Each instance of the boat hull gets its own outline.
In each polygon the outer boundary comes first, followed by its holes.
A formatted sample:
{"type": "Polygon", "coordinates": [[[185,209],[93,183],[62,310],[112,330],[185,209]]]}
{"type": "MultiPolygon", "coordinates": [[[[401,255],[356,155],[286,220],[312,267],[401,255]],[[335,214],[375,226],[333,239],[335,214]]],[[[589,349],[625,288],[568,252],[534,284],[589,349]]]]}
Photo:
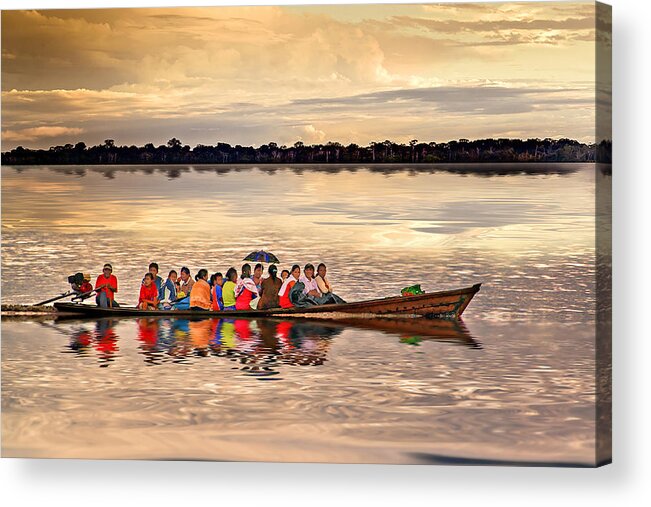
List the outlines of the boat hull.
{"type": "Polygon", "coordinates": [[[135,307],[106,308],[76,303],[53,303],[59,313],[85,315],[89,317],[124,316],[136,316],[147,317],[170,316],[183,318],[271,317],[297,317],[339,319],[352,315],[361,316],[419,316],[442,319],[459,319],[474,296],[480,289],[481,283],[471,287],[412,296],[400,296],[350,303],[325,305],[302,308],[255,310],[217,311],[177,310],[141,310],[135,307]]]}

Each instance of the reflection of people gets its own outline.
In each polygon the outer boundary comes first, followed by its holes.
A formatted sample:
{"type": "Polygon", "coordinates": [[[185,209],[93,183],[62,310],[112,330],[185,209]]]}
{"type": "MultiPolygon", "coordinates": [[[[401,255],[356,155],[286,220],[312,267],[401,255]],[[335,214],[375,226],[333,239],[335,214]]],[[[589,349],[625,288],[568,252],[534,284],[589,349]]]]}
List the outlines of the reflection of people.
{"type": "Polygon", "coordinates": [[[203,320],[194,320],[189,322],[189,332],[193,348],[202,350],[207,348],[211,338],[212,324],[211,319],[205,319],[203,320]]]}
{"type": "Polygon", "coordinates": [[[234,349],[236,346],[235,329],[235,325],[233,320],[229,319],[224,319],[220,331],[220,337],[221,347],[227,349],[234,349]]]}
{"type": "Polygon", "coordinates": [[[139,295],[138,308],[142,310],[155,310],[158,308],[159,298],[158,300],[159,291],[154,282],[152,273],[148,272],[144,276],[139,295]]]}
{"type": "Polygon", "coordinates": [[[278,340],[276,335],[277,325],[275,321],[268,319],[260,319],[256,321],[261,341],[262,350],[268,352],[276,352],[278,345],[278,340]]]}
{"type": "Polygon", "coordinates": [[[184,357],[191,353],[191,348],[189,345],[189,320],[185,319],[172,319],[172,334],[174,338],[173,346],[170,347],[169,354],[173,356],[184,357]]]}
{"type": "Polygon", "coordinates": [[[243,341],[249,341],[252,337],[251,329],[250,325],[250,321],[246,319],[237,319],[234,323],[234,327],[238,338],[243,341]]]}
{"type": "MultiPolygon", "coordinates": [[[[145,359],[145,363],[152,365],[160,364],[162,357],[159,348],[160,324],[159,320],[155,318],[146,319],[137,319],[138,328],[137,333],[138,338],[141,342],[140,349],[145,359]]],[[[155,287],[152,281],[151,287],[155,287]]]]}
{"type": "Polygon", "coordinates": [[[138,329],[138,339],[148,348],[152,348],[157,345],[158,337],[158,329],[159,327],[157,319],[144,319],[140,318],[142,319],[137,319],[138,329]]]}
{"type": "Polygon", "coordinates": [[[112,274],[112,265],[108,263],[103,266],[103,274],[98,276],[96,281],[95,288],[97,291],[96,300],[96,304],[102,308],[119,307],[119,305],[114,299],[114,295],[118,290],[118,282],[116,276],[112,274]]]}
{"type": "Polygon", "coordinates": [[[92,342],[92,335],[90,331],[84,328],[80,328],[82,329],[77,330],[71,335],[70,342],[70,349],[78,352],[82,352],[90,346],[92,342]]]}
{"type": "Polygon", "coordinates": [[[96,340],[95,347],[99,354],[100,367],[107,367],[112,360],[118,350],[117,341],[117,336],[114,330],[114,320],[101,319],[96,322],[95,336],[96,340]]]}
{"type": "Polygon", "coordinates": [[[276,333],[279,339],[283,346],[288,348],[292,348],[291,339],[291,333],[294,322],[290,321],[282,321],[277,324],[276,329],[276,333]]]}
{"type": "Polygon", "coordinates": [[[280,305],[278,294],[283,282],[277,277],[277,268],[274,264],[269,267],[269,277],[268,277],[262,281],[260,303],[259,301],[257,309],[263,309],[278,308],[280,305]]]}

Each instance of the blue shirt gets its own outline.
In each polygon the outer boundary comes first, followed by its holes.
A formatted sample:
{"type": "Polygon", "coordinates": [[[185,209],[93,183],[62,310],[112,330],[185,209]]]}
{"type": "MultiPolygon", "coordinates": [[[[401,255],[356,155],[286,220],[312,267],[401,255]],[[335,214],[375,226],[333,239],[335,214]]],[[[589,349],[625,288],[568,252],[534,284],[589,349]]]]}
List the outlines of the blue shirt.
{"type": "Polygon", "coordinates": [[[222,287],[216,284],[214,285],[212,292],[213,298],[215,298],[218,302],[218,303],[220,310],[223,310],[224,308],[222,293],[222,287]]]}

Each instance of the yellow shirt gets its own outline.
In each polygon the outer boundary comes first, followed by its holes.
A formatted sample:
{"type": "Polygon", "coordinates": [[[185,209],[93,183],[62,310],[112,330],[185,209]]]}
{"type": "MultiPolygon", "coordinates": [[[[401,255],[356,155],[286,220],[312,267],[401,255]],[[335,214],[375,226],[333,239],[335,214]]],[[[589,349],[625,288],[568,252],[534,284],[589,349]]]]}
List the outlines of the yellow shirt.
{"type": "Polygon", "coordinates": [[[234,293],[236,284],[231,281],[227,281],[223,284],[222,291],[222,295],[224,307],[235,306],[236,304],[235,291],[234,293]]]}

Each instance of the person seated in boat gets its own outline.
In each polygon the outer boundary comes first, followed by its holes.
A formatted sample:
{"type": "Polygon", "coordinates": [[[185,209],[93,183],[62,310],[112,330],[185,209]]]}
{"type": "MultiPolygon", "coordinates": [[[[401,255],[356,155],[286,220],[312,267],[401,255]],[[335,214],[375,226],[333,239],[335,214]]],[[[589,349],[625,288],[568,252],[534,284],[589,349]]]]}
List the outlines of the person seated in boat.
{"type": "MultiPolygon", "coordinates": [[[[162,287],[164,282],[162,278],[158,275],[159,267],[157,263],[154,262],[150,263],[147,271],[152,274],[153,280],[154,285],[155,285],[159,292],[159,301],[162,297],[162,287]]],[[[142,283],[144,284],[144,278],[142,283]]]]}
{"type": "Polygon", "coordinates": [[[278,294],[283,282],[277,276],[277,267],[272,264],[269,268],[269,277],[268,277],[262,281],[260,293],[260,301],[257,307],[259,309],[267,309],[280,307],[279,297],[278,294]]]}
{"type": "Polygon", "coordinates": [[[319,291],[323,294],[325,294],[333,292],[332,287],[329,281],[326,276],[327,271],[327,267],[324,263],[320,263],[317,268],[317,276],[315,277],[319,291]]]}
{"type": "Polygon", "coordinates": [[[300,275],[300,265],[293,265],[291,271],[281,286],[278,293],[279,301],[281,308],[291,308],[294,306],[290,300],[289,296],[290,292],[294,286],[298,282],[300,275]]]}
{"type": "Polygon", "coordinates": [[[211,309],[211,289],[208,280],[208,271],[205,269],[200,269],[195,277],[195,282],[190,293],[190,310],[207,311],[211,309]]]}
{"type": "Polygon", "coordinates": [[[285,269],[282,269],[280,277],[282,282],[283,282],[288,278],[290,274],[289,270],[285,269]]]}
{"type": "Polygon", "coordinates": [[[156,310],[158,307],[159,300],[158,296],[159,292],[154,282],[153,274],[149,272],[144,275],[143,283],[141,284],[138,305],[139,310],[156,310]]]}
{"type": "Polygon", "coordinates": [[[314,274],[314,268],[312,264],[307,264],[304,269],[304,274],[300,277],[299,281],[290,292],[289,298],[291,303],[296,307],[306,307],[318,305],[345,303],[345,301],[334,294],[330,292],[323,295],[318,287],[314,274]],[[302,293],[300,290],[302,287],[302,293]]]}
{"type": "Polygon", "coordinates": [[[183,298],[189,295],[192,289],[195,282],[191,276],[190,270],[186,267],[182,267],[180,273],[180,279],[178,293],[178,298],[183,298]]]}
{"type": "Polygon", "coordinates": [[[334,293],[330,282],[326,276],[327,270],[325,263],[320,263],[317,268],[317,273],[316,280],[318,288],[321,293],[323,298],[327,297],[328,300],[332,303],[344,303],[345,301],[334,293]]]}
{"type": "Polygon", "coordinates": [[[112,265],[108,263],[103,266],[103,274],[98,276],[95,286],[96,294],[96,304],[103,308],[119,307],[119,304],[115,301],[114,296],[118,289],[118,282],[116,276],[112,274],[112,265]]]}
{"type": "Polygon", "coordinates": [[[173,308],[173,304],[177,298],[177,281],[178,275],[175,270],[171,270],[168,275],[167,279],[162,286],[161,292],[162,296],[160,299],[160,305],[162,309],[169,310],[173,308]]]}
{"type": "Polygon", "coordinates": [[[305,265],[303,273],[299,279],[305,286],[304,290],[304,294],[311,296],[315,298],[321,297],[321,293],[319,290],[317,282],[314,276],[315,270],[313,264],[309,263],[305,265]]]}
{"type": "Polygon", "coordinates": [[[222,287],[223,310],[227,311],[236,309],[236,304],[235,289],[238,277],[236,269],[234,267],[230,267],[226,272],[225,281],[222,287]]]}
{"type": "Polygon", "coordinates": [[[213,284],[211,292],[212,300],[212,311],[220,311],[224,309],[223,297],[223,293],[222,288],[224,282],[222,273],[218,272],[213,275],[213,284]]]}
{"type": "Polygon", "coordinates": [[[251,277],[251,266],[247,263],[242,266],[242,272],[235,289],[236,305],[236,310],[249,310],[256,307],[259,301],[253,302],[255,300],[259,297],[259,293],[254,281],[251,277]]]}
{"type": "Polygon", "coordinates": [[[264,269],[263,265],[259,262],[254,268],[254,273],[252,277],[253,280],[259,292],[261,288],[263,279],[262,278],[263,273],[264,269]]]}

